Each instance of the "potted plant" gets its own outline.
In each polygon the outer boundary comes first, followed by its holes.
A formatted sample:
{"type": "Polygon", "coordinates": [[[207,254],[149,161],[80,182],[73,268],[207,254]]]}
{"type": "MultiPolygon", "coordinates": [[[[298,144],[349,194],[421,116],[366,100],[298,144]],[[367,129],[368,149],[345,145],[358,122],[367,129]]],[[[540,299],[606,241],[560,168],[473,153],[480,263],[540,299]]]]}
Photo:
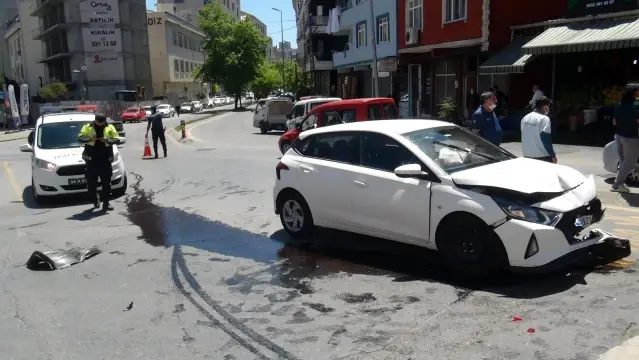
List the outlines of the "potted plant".
{"type": "Polygon", "coordinates": [[[449,122],[453,122],[453,117],[456,111],[457,107],[456,103],[454,101],[451,97],[448,97],[444,99],[440,105],[440,107],[438,115],[439,118],[449,122]]]}

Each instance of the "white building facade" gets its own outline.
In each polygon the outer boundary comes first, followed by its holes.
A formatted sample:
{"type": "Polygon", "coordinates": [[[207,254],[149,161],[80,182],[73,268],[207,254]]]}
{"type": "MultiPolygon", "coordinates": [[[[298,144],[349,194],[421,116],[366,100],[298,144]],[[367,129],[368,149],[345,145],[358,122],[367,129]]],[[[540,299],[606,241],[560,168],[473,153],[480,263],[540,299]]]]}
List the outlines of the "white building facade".
{"type": "Polygon", "coordinates": [[[156,8],[158,12],[164,12],[176,15],[194,24],[199,25],[197,16],[198,12],[203,6],[212,2],[218,2],[226,12],[236,20],[240,19],[240,0],[182,0],[179,2],[175,0],[157,0],[156,8]]]}

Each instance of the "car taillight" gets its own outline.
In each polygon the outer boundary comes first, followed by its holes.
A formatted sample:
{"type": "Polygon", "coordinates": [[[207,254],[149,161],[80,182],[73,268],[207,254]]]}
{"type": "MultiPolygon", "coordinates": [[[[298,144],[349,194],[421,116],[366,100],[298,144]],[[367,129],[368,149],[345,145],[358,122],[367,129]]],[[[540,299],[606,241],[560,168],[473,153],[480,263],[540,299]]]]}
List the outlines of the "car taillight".
{"type": "Polygon", "coordinates": [[[281,179],[280,174],[282,170],[289,170],[289,167],[283,163],[281,162],[279,162],[276,167],[276,176],[279,181],[281,179]]]}

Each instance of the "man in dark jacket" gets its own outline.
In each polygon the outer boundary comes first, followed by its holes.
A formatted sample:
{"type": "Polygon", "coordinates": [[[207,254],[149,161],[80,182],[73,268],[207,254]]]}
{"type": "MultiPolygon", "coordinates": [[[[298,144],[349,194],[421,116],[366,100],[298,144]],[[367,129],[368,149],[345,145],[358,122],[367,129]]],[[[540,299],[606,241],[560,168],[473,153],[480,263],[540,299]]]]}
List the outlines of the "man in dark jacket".
{"type": "Polygon", "coordinates": [[[487,140],[495,145],[499,146],[502,138],[502,130],[497,117],[494,112],[497,100],[493,92],[486,92],[481,94],[480,98],[481,104],[471,117],[474,131],[487,140]]]}
{"type": "Polygon", "coordinates": [[[153,147],[156,160],[158,157],[158,140],[161,142],[164,153],[164,157],[167,157],[167,151],[165,135],[165,131],[166,129],[163,124],[163,118],[161,114],[157,112],[157,107],[152,105],[151,110],[151,115],[147,117],[148,124],[147,126],[146,137],[147,136],[150,129],[152,134],[153,147]]]}

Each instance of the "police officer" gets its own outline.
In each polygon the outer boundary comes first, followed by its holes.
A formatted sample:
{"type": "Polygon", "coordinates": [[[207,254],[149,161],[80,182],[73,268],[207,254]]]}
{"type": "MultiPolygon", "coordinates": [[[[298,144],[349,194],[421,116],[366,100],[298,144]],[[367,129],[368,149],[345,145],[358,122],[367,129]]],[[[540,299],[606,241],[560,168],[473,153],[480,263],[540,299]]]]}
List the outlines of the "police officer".
{"type": "Polygon", "coordinates": [[[114,156],[113,146],[119,142],[118,132],[113,125],[107,124],[105,114],[96,114],[93,123],[84,125],[81,130],[78,136],[78,140],[86,145],[83,156],[87,165],[86,171],[86,175],[89,195],[93,201],[95,208],[100,208],[100,199],[102,202],[102,208],[104,211],[113,210],[109,203],[109,199],[111,190],[112,164],[114,156]],[[102,186],[102,191],[99,197],[97,195],[97,188],[98,178],[100,178],[102,186]]]}
{"type": "Polygon", "coordinates": [[[157,112],[157,107],[152,105],[151,110],[151,115],[147,117],[148,124],[147,126],[146,137],[151,129],[154,152],[156,160],[158,157],[158,140],[160,141],[164,152],[164,157],[167,157],[167,151],[165,135],[165,131],[166,129],[163,124],[163,118],[161,114],[157,112]]]}

